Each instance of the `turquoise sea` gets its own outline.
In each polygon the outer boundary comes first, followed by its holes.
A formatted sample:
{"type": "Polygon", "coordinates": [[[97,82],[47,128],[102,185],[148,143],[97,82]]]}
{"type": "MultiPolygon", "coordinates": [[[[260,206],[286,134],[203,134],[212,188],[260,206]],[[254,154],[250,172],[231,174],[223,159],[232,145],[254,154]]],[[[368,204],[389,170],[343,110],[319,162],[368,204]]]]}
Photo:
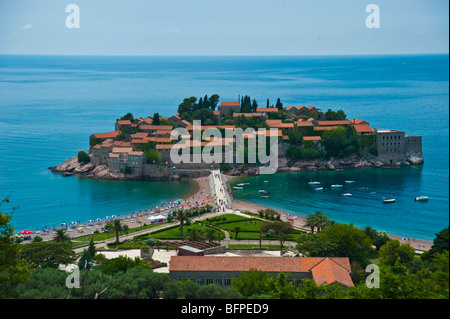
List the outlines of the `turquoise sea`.
{"type": "MultiPolygon", "coordinates": [[[[60,163],[81,149],[87,150],[89,134],[114,130],[114,120],[130,111],[136,116],[149,116],[158,111],[163,117],[176,114],[178,105],[186,97],[219,94],[222,100],[237,100],[238,95],[249,95],[264,107],[267,97],[274,104],[279,96],[284,105],[313,105],[322,109],[343,109],[351,120],[355,117],[370,122],[372,127],[397,129],[423,136],[424,165],[397,169],[352,170],[340,172],[286,173],[250,178],[248,190],[234,194],[236,198],[261,203],[257,191],[262,185],[273,193],[263,204],[291,213],[306,215],[320,209],[333,219],[361,226],[369,225],[396,234],[431,240],[436,232],[449,225],[449,55],[272,57],[140,57],[0,55],[0,196],[9,196],[12,204],[20,206],[11,219],[16,230],[32,229],[56,225],[63,221],[82,221],[113,214],[123,214],[153,206],[162,201],[175,200],[191,192],[194,185],[180,182],[168,183],[154,182],[100,181],[66,177],[51,173],[47,168],[60,163]],[[355,179],[355,184],[343,186],[354,195],[350,198],[340,196],[343,191],[335,191],[325,187],[323,192],[314,191],[307,183],[311,180],[321,181],[325,186],[355,179]],[[432,198],[426,203],[414,203],[414,196],[426,195],[432,198]],[[398,202],[391,205],[382,205],[382,197],[396,197],[398,202]]],[[[8,205],[1,208],[7,212],[8,205]]]]}

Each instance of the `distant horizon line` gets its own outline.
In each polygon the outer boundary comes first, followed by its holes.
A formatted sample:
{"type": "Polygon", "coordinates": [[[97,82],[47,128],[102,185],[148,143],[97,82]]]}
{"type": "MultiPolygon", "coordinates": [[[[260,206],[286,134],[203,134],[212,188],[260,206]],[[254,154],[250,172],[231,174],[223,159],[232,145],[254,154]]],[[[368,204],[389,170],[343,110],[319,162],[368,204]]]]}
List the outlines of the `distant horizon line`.
{"type": "Polygon", "coordinates": [[[269,54],[265,55],[233,55],[235,54],[227,55],[189,55],[191,54],[183,55],[155,55],[133,54],[44,54],[22,53],[1,53],[0,51],[0,56],[45,56],[88,57],[321,57],[325,56],[330,57],[335,56],[339,56],[343,57],[348,56],[407,56],[430,55],[449,55],[449,52],[423,53],[389,53],[371,54],[367,53],[359,54],[297,54],[299,55],[291,54],[285,54],[273,55],[269,54]]]}

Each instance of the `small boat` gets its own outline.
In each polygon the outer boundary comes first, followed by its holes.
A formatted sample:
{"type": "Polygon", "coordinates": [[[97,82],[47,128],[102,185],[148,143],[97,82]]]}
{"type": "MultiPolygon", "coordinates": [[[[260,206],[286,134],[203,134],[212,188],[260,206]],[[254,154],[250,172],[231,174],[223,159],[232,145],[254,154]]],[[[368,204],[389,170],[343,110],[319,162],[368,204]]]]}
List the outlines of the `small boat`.
{"type": "Polygon", "coordinates": [[[350,193],[345,193],[341,195],[347,197],[352,197],[352,194],[350,193]]]}
{"type": "Polygon", "coordinates": [[[263,181],[264,183],[268,183],[270,181],[265,180],[267,181],[263,181]]]}
{"type": "Polygon", "coordinates": [[[267,195],[262,195],[261,198],[265,198],[263,199],[268,198],[270,197],[267,195]]]}
{"type": "Polygon", "coordinates": [[[266,191],[260,193],[263,195],[270,195],[270,192],[266,191]]]}
{"type": "Polygon", "coordinates": [[[334,184],[330,186],[333,188],[339,188],[344,186],[342,185],[338,184],[334,184]]]}
{"type": "Polygon", "coordinates": [[[376,194],[376,192],[371,192],[370,195],[372,195],[376,194]]]}
{"type": "Polygon", "coordinates": [[[319,185],[320,183],[321,182],[313,181],[308,183],[310,185],[319,185]]]}
{"type": "Polygon", "coordinates": [[[387,199],[383,200],[383,203],[388,204],[389,203],[393,203],[397,200],[395,199],[387,199]]]}
{"type": "Polygon", "coordinates": [[[360,187],[357,189],[365,189],[367,187],[360,187]]]}
{"type": "Polygon", "coordinates": [[[354,183],[356,181],[344,181],[347,183],[354,183]]]}
{"type": "Polygon", "coordinates": [[[264,190],[259,190],[260,193],[267,192],[264,190]]]}
{"type": "Polygon", "coordinates": [[[244,186],[246,184],[242,183],[238,183],[240,184],[237,184],[237,186],[244,186]]]}
{"type": "Polygon", "coordinates": [[[427,196],[417,196],[419,197],[415,197],[415,201],[428,201],[429,197],[427,196]]]}
{"type": "Polygon", "coordinates": [[[313,190],[320,191],[318,190],[323,190],[323,187],[318,187],[313,190]]]}
{"type": "Polygon", "coordinates": [[[233,189],[243,190],[242,189],[244,188],[242,187],[233,187],[233,189]]]}

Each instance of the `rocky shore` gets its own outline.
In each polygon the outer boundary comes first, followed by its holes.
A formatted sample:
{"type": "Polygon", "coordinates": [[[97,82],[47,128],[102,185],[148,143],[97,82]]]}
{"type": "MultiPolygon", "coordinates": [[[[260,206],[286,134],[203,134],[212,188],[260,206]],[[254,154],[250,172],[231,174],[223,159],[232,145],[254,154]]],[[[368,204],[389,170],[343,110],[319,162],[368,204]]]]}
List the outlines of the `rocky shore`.
{"type": "MultiPolygon", "coordinates": [[[[206,173],[207,169],[198,170],[194,169],[191,170],[187,169],[174,171],[166,167],[160,167],[156,170],[152,170],[152,176],[138,176],[116,172],[111,172],[107,165],[96,165],[92,162],[86,164],[78,162],[77,157],[73,157],[60,164],[49,168],[53,172],[68,176],[76,175],[82,177],[97,179],[124,180],[139,180],[143,179],[156,180],[179,180],[185,178],[189,179],[207,175],[206,173]]],[[[370,154],[362,156],[354,156],[344,159],[331,158],[328,160],[301,160],[293,162],[284,157],[278,158],[278,171],[313,171],[338,170],[363,168],[392,167],[399,167],[413,165],[423,164],[423,157],[414,154],[403,160],[392,164],[378,159],[377,157],[370,154]]],[[[246,175],[250,176],[259,175],[259,168],[255,166],[243,167],[233,168],[225,173],[230,176],[237,176],[246,175]]]]}
{"type": "MultiPolygon", "coordinates": [[[[336,170],[365,168],[374,168],[381,167],[385,168],[394,167],[399,167],[423,164],[423,158],[416,155],[407,158],[403,161],[400,161],[392,164],[378,159],[377,157],[369,154],[361,157],[354,156],[344,159],[339,159],[331,158],[328,160],[301,160],[293,162],[281,156],[278,161],[278,171],[315,171],[336,170]]],[[[259,175],[259,171],[258,167],[241,167],[232,169],[225,174],[232,176],[248,175],[250,176],[259,175]]]]}

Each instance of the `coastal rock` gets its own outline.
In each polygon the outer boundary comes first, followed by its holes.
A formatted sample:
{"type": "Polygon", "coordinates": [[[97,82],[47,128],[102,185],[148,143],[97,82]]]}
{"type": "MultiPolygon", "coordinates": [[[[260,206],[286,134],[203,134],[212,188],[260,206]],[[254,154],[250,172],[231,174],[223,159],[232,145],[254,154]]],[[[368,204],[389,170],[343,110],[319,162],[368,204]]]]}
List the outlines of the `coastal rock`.
{"type": "Polygon", "coordinates": [[[87,164],[81,165],[81,164],[74,169],[73,172],[79,174],[86,173],[94,169],[95,168],[95,164],[93,163],[89,163],[87,164]]]}
{"type": "Polygon", "coordinates": [[[70,158],[64,162],[58,165],[54,166],[50,168],[52,172],[62,173],[67,172],[71,172],[80,165],[77,157],[74,157],[70,158]]]}

